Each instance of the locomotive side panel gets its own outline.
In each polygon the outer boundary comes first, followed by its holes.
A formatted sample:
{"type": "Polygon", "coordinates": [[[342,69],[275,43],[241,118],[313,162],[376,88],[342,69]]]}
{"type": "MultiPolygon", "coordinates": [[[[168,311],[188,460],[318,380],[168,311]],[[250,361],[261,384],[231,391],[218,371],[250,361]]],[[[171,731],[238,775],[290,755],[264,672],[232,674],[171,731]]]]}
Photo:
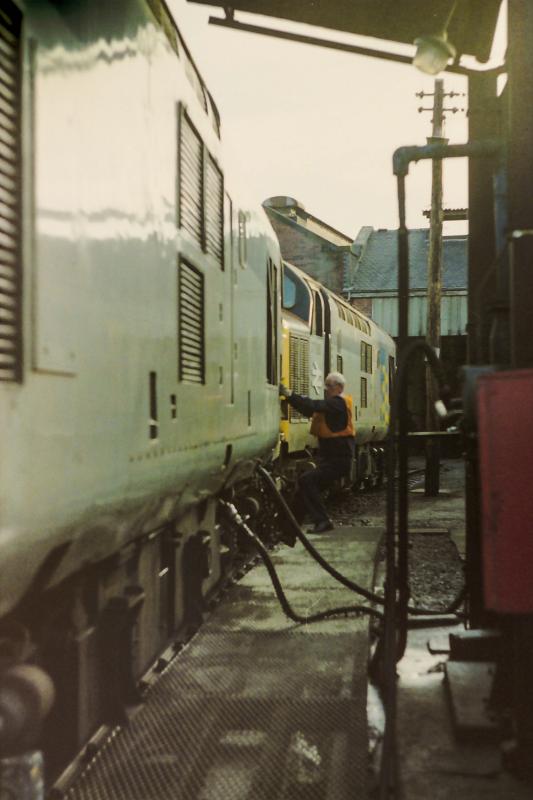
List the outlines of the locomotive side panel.
{"type": "Polygon", "coordinates": [[[354,408],[354,418],[356,434],[356,445],[363,441],[362,426],[361,402],[358,390],[360,369],[359,342],[355,331],[348,321],[342,306],[330,296],[332,356],[332,370],[341,372],[346,377],[346,392],[353,396],[354,408]]]}
{"type": "Polygon", "coordinates": [[[354,406],[356,410],[356,443],[361,444],[383,440],[386,436],[389,420],[389,357],[394,359],[395,345],[392,339],[374,323],[337,298],[331,297],[332,338],[336,346],[337,369],[344,374],[347,380],[347,389],[354,399],[354,406]]]}
{"type": "Polygon", "coordinates": [[[230,198],[222,165],[217,114],[180,36],[158,1],[121,0],[115,3],[41,3],[28,5],[19,42],[23,67],[21,84],[22,214],[24,279],[23,312],[24,369],[0,384],[0,411],[6,421],[0,457],[2,572],[0,583],[0,620],[7,614],[27,631],[35,646],[35,655],[57,686],[57,701],[47,723],[44,744],[51,774],[67,761],[103,721],[116,721],[137,697],[137,681],[178,630],[181,637],[201,625],[205,597],[219,581],[230,550],[216,521],[217,493],[226,486],[248,480],[258,458],[268,458],[279,436],[279,247],[264,213],[246,215],[230,198]]]}
{"type": "MultiPolygon", "coordinates": [[[[356,434],[356,460],[354,471],[356,483],[382,470],[383,463],[378,448],[373,448],[371,443],[378,443],[386,437],[389,421],[389,377],[391,362],[395,355],[395,344],[389,336],[371,321],[356,311],[343,299],[334,295],[293,265],[285,264],[283,308],[283,382],[296,392],[317,399],[323,397],[323,381],[327,372],[336,371],[343,373],[346,379],[346,391],[353,396],[356,434]]],[[[309,423],[303,416],[282,402],[281,436],[286,445],[286,453],[305,458],[305,451],[316,446],[316,439],[309,434],[309,423]]]]}
{"type": "Polygon", "coordinates": [[[266,290],[268,262],[280,261],[273,233],[259,218],[247,235],[251,242],[247,273],[232,296],[232,266],[219,257],[217,205],[220,146],[203,88],[190,78],[191,61],[178,41],[178,57],[144,3],[123,2],[102,7],[98,19],[88,4],[68,8],[64,18],[51,3],[33,6],[25,21],[23,102],[24,166],[24,315],[25,369],[23,383],[3,384],[0,402],[8,420],[2,448],[2,534],[7,578],[2,583],[2,611],[15,604],[50,549],[64,542],[70,543],[53,581],[61,581],[82,562],[104,558],[131,539],[156,527],[220,487],[237,460],[267,453],[277,439],[277,391],[266,381],[266,290]],[[201,139],[202,216],[215,218],[199,240],[178,218],[180,186],[187,166],[179,165],[180,127],[185,114],[201,139]],[[223,340],[232,321],[239,353],[233,362],[223,340]],[[234,397],[228,399],[226,383],[238,363],[234,397]],[[227,431],[237,439],[229,455],[226,447],[227,431]],[[255,339],[249,345],[252,319],[255,339]],[[252,425],[242,427],[251,412],[252,425]]]}

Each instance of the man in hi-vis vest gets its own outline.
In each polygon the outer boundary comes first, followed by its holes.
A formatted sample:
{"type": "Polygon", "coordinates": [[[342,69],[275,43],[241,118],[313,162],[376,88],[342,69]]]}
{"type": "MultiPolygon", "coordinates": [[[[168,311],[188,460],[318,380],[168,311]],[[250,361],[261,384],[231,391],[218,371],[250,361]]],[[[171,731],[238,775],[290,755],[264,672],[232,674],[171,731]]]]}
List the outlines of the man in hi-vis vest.
{"type": "Polygon", "coordinates": [[[318,467],[302,476],[299,482],[299,488],[306,507],[314,524],[314,532],[324,532],[332,529],[333,525],[321,499],[320,492],[337,479],[349,475],[354,452],[355,431],[353,419],[353,401],[350,395],[344,394],[345,380],[344,375],[334,371],[325,378],[325,400],[315,400],[294,393],[281,383],[280,392],[297,411],[312,419],[310,432],[318,437],[319,455],[318,467]]]}

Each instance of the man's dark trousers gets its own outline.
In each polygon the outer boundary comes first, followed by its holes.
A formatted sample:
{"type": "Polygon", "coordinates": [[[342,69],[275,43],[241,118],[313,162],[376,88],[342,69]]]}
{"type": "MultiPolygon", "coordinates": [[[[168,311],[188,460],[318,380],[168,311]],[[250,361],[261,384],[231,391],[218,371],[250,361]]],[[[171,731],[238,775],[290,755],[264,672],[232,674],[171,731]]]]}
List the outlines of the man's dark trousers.
{"type": "Polygon", "coordinates": [[[329,486],[336,480],[349,475],[351,463],[350,459],[335,459],[321,460],[317,468],[306,473],[299,478],[299,490],[308,512],[314,524],[329,521],[329,516],[320,496],[320,492],[329,486]]]}

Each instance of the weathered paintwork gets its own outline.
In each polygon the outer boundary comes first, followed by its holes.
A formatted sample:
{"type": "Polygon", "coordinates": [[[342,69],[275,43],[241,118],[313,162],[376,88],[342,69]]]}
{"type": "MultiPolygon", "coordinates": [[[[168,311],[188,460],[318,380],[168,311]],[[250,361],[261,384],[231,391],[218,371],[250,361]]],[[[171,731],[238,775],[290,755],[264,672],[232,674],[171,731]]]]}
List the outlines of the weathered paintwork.
{"type": "Polygon", "coordinates": [[[243,267],[238,258],[238,204],[225,202],[225,270],[176,225],[178,106],[182,104],[215,161],[223,168],[214,108],[179,37],[176,53],[147,3],[138,0],[109,3],[19,3],[24,15],[22,107],[23,334],[24,382],[0,385],[0,414],[4,422],[0,460],[0,615],[12,608],[27,591],[34,576],[54,548],[65,547],[47,582],[58,583],[84,565],[108,557],[127,543],[175,518],[248,470],[253,458],[268,456],[279,437],[278,387],[266,381],[266,264],[269,257],[280,266],[279,247],[264,214],[247,212],[247,258],[243,267]],[[205,386],[178,382],[177,256],[184,257],[205,275],[205,386]],[[150,438],[149,373],[157,373],[158,437],[150,438]]]}

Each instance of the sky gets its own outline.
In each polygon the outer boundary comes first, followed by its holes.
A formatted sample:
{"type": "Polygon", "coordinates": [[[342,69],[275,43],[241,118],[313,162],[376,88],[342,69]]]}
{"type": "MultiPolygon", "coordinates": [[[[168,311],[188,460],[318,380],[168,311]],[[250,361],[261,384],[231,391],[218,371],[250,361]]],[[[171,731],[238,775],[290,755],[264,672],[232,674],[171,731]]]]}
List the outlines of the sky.
{"type": "MultiPolygon", "coordinates": [[[[254,205],[273,195],[288,195],[298,200],[309,212],[354,239],[361,227],[398,228],[398,216],[395,179],[392,173],[392,154],[400,146],[425,143],[431,133],[431,111],[418,112],[418,107],[432,108],[433,97],[416,98],[417,91],[434,92],[434,79],[417,71],[414,67],[208,25],[208,16],[224,16],[220,8],[196,5],[185,0],[168,0],[169,7],[221,114],[225,174],[228,188],[243,202],[254,205]]],[[[421,212],[430,207],[430,162],[411,165],[407,185],[407,226],[427,228],[428,222],[421,212]]],[[[444,163],[443,207],[467,207],[466,160],[456,159],[444,163]]],[[[237,13],[237,20],[372,46],[377,41],[279,20],[237,13]]],[[[447,113],[444,134],[453,143],[467,141],[467,120],[465,112],[447,113]]],[[[460,76],[443,73],[445,91],[466,92],[466,80],[460,76]]],[[[445,108],[466,107],[466,97],[445,98],[445,108]]],[[[446,234],[466,233],[466,223],[447,223],[446,234]]]]}

